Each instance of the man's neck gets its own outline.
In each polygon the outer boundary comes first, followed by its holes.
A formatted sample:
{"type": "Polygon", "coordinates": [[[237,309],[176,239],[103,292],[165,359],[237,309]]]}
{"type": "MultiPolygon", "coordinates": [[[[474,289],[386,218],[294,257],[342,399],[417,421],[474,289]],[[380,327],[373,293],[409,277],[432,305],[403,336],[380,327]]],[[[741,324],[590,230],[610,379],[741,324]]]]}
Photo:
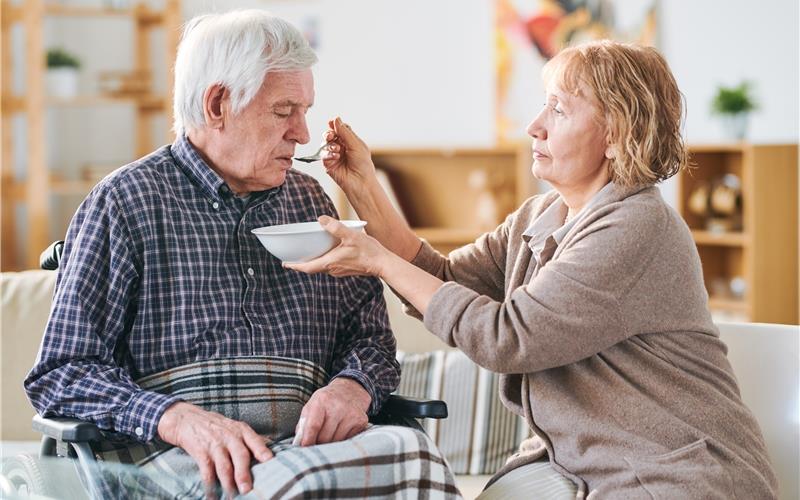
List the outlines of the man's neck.
{"type": "Polygon", "coordinates": [[[218,166],[218,161],[221,161],[222,155],[214,145],[214,141],[210,139],[208,133],[203,130],[186,131],[186,138],[209,167],[220,176],[236,197],[244,197],[248,196],[252,193],[246,190],[243,186],[226,176],[218,166]]]}

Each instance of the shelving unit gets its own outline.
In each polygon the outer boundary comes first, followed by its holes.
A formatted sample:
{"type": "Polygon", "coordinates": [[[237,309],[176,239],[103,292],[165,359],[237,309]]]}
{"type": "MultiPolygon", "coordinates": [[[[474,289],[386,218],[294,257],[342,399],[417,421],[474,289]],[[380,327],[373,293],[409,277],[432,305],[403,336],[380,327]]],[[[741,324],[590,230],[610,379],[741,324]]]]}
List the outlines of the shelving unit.
{"type": "Polygon", "coordinates": [[[702,263],[705,281],[709,292],[709,309],[719,317],[747,321],[798,324],[798,145],[757,145],[743,144],[695,145],[690,147],[691,160],[696,168],[678,175],[679,210],[692,231],[702,263]],[[706,219],[693,213],[688,209],[690,196],[699,185],[720,177],[728,172],[734,174],[741,180],[741,230],[717,232],[707,230],[706,219]],[[743,293],[736,294],[724,289],[734,278],[739,278],[744,288],[743,293]]]}
{"type": "MultiPolygon", "coordinates": [[[[87,194],[94,181],[66,180],[55,177],[46,163],[45,148],[47,141],[45,130],[45,113],[50,108],[131,105],[135,110],[135,153],[137,157],[146,154],[155,148],[152,138],[153,117],[164,114],[170,122],[171,106],[169,95],[155,95],[151,90],[123,96],[101,95],[82,95],[69,99],[57,99],[46,96],[44,85],[45,71],[44,20],[48,18],[85,18],[97,23],[110,18],[129,18],[134,26],[133,52],[134,64],[130,71],[152,74],[151,37],[153,30],[161,29],[164,33],[165,61],[171,66],[178,44],[181,15],[179,0],[163,0],[163,9],[154,9],[143,3],[135,3],[132,7],[123,9],[62,4],[40,0],[27,0],[16,3],[3,0],[2,5],[2,147],[2,175],[0,182],[2,201],[2,259],[0,267],[4,271],[38,267],[38,253],[48,245],[51,226],[49,219],[50,196],[87,194]],[[12,74],[14,67],[11,49],[11,30],[16,25],[22,25],[25,35],[25,95],[12,95],[12,74]],[[16,178],[13,167],[14,143],[12,120],[18,113],[26,116],[25,178],[16,178]],[[24,225],[27,235],[21,254],[17,254],[18,231],[15,212],[22,205],[26,213],[24,225]]],[[[166,89],[172,89],[172,73],[168,70],[166,89]]]]}
{"type": "MultiPolygon", "coordinates": [[[[427,240],[440,251],[446,252],[474,241],[485,231],[492,229],[527,198],[536,193],[536,183],[530,170],[532,162],[530,144],[522,143],[488,148],[433,149],[376,149],[371,152],[376,167],[386,172],[403,213],[417,235],[427,240]],[[474,171],[484,171],[494,201],[497,217],[492,224],[480,224],[481,215],[475,212],[481,209],[475,200],[481,195],[480,190],[469,184],[469,177],[474,171]]],[[[346,201],[340,197],[338,205],[346,207],[346,201]]]]}

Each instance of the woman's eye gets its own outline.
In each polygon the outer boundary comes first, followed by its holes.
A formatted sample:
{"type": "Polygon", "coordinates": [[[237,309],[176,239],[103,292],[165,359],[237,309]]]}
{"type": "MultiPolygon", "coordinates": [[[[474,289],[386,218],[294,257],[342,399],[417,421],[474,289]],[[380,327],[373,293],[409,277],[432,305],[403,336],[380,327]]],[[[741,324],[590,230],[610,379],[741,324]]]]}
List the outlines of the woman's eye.
{"type": "Polygon", "coordinates": [[[558,115],[562,115],[564,114],[563,110],[558,106],[560,105],[555,105],[553,106],[552,107],[553,111],[558,115]]]}
{"type": "Polygon", "coordinates": [[[290,113],[287,113],[276,111],[275,110],[274,114],[279,117],[282,118],[288,118],[290,115],[290,113]]]}

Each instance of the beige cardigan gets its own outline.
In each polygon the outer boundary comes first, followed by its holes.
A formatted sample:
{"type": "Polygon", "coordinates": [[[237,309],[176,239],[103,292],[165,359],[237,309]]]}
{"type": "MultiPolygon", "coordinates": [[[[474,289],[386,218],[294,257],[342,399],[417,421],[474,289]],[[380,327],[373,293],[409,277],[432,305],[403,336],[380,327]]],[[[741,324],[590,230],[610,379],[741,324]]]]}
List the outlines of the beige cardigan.
{"type": "Polygon", "coordinates": [[[562,203],[555,191],[531,198],[494,231],[444,257],[425,243],[412,263],[447,282],[433,295],[423,322],[428,329],[450,345],[457,347],[479,365],[501,374],[501,397],[508,408],[526,418],[536,437],[525,442],[499,474],[548,455],[555,469],[579,484],[578,498],[719,498],[760,499],[776,497],[777,484],[757,422],[741,400],[724,345],[706,307],[707,299],[699,257],[687,226],[654,187],[626,189],[613,185],[604,189],[557,244],[551,235],[558,225],[534,235],[532,243],[545,244],[539,265],[521,234],[552,202],[562,203]]]}

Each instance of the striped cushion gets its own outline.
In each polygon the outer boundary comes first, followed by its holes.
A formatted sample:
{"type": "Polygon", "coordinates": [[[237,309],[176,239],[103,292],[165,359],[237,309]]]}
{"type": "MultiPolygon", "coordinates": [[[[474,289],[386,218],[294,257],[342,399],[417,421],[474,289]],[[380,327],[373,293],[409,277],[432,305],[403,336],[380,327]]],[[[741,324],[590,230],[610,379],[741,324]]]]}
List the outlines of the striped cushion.
{"type": "Polygon", "coordinates": [[[509,456],[516,451],[519,443],[530,434],[525,420],[506,409],[500,401],[498,387],[499,375],[479,367],[459,351],[434,351],[429,353],[417,354],[397,353],[402,370],[401,380],[397,393],[404,396],[444,400],[448,404],[449,416],[446,420],[427,419],[422,423],[426,431],[445,456],[456,474],[492,474],[502,467],[509,456]]]}

